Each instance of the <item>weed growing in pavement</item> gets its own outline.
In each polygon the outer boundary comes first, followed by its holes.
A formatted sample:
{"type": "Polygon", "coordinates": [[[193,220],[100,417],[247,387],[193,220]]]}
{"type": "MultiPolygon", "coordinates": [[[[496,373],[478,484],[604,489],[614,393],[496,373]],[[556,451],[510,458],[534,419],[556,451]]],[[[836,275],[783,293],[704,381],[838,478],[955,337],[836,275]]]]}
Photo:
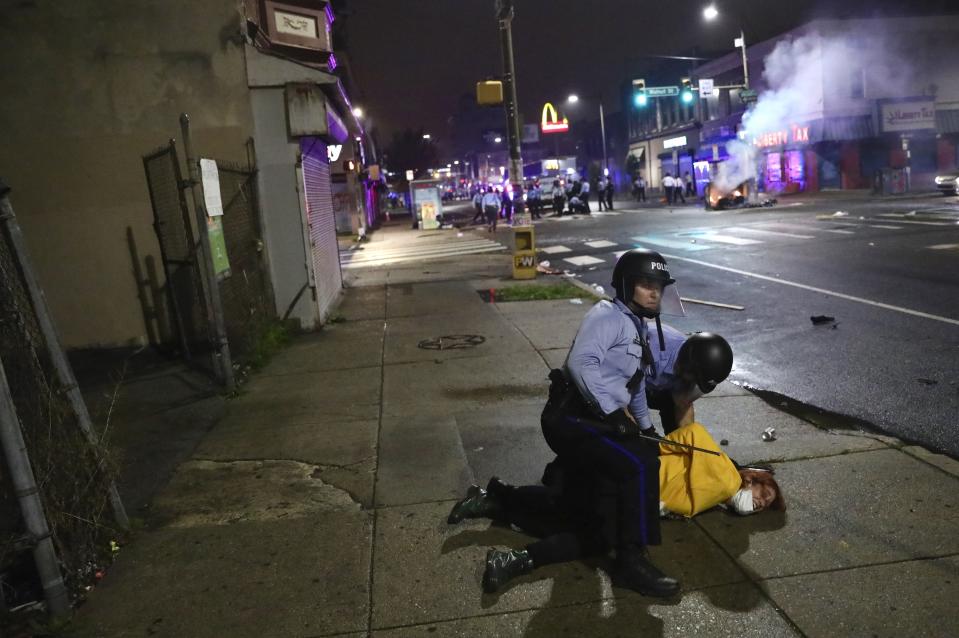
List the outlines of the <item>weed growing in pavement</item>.
{"type": "Polygon", "coordinates": [[[502,302],[583,298],[589,301],[597,301],[599,297],[567,282],[558,282],[560,283],[543,284],[518,285],[495,289],[495,302],[502,302]]]}

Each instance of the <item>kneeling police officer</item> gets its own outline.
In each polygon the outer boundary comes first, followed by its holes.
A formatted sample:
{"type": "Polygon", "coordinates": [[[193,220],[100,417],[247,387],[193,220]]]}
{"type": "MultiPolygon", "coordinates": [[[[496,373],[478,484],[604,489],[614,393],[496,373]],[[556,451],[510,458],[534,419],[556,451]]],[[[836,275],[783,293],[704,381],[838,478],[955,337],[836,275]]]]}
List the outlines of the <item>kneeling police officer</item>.
{"type": "MultiPolygon", "coordinates": [[[[636,249],[623,254],[614,268],[612,284],[616,291],[616,299],[597,303],[585,316],[572,345],[563,370],[551,373],[550,397],[541,419],[545,441],[574,475],[612,487],[613,515],[604,517],[611,525],[609,542],[616,548],[616,559],[612,575],[615,583],[649,596],[668,597],[679,592],[679,582],[663,574],[650,562],[646,548],[660,543],[658,465],[658,443],[633,436],[638,433],[655,434],[646,400],[645,377],[655,366],[646,319],[655,319],[658,332],[662,332],[659,317],[665,296],[678,306],[679,298],[664,258],[655,251],[636,249]]],[[[496,575],[499,583],[537,567],[527,552],[492,552],[487,558],[487,572],[496,575]]],[[[661,333],[658,345],[666,349],[661,333]]]]}

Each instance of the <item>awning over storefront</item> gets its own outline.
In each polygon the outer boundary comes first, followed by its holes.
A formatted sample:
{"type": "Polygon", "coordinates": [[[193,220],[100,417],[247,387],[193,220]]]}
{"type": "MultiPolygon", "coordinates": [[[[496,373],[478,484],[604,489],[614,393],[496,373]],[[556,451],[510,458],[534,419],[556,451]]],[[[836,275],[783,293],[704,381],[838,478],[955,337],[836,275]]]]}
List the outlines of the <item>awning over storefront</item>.
{"type": "Polygon", "coordinates": [[[874,137],[873,123],[871,115],[848,117],[833,117],[814,121],[809,124],[809,142],[850,140],[874,137]]]}

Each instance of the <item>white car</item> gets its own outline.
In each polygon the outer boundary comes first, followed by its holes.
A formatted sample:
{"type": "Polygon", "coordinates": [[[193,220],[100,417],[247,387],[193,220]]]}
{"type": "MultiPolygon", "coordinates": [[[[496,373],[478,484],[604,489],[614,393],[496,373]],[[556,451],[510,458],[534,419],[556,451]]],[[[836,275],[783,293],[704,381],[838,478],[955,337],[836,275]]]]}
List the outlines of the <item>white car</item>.
{"type": "Polygon", "coordinates": [[[952,171],[938,174],[935,178],[935,186],[945,195],[959,195],[959,170],[952,171]]]}

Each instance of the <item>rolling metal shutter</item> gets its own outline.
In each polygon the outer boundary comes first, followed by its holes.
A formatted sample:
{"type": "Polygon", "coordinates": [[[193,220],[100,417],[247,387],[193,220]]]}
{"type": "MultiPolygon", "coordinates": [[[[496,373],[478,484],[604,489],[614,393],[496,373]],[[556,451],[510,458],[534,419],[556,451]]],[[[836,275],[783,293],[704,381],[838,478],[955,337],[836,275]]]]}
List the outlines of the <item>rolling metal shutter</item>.
{"type": "Polygon", "coordinates": [[[318,138],[304,137],[301,142],[303,177],[310,237],[312,266],[315,280],[315,295],[319,319],[321,323],[326,319],[331,306],[336,300],[342,285],[335,225],[329,167],[326,144],[318,138]]]}

